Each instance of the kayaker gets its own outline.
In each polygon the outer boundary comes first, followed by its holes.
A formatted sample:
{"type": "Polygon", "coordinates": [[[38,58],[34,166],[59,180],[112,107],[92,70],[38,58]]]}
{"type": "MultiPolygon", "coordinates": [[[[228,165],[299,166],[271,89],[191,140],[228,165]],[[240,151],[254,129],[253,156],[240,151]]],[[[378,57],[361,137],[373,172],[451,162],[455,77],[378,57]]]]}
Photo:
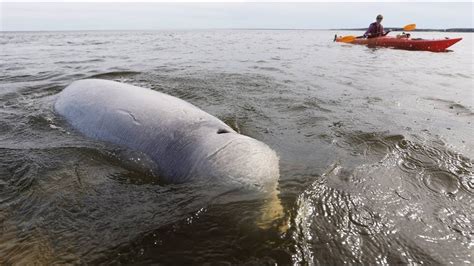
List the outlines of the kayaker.
{"type": "Polygon", "coordinates": [[[379,14],[378,16],[377,14],[376,21],[372,23],[371,23],[367,31],[365,32],[364,37],[369,38],[371,38],[383,36],[387,35],[390,31],[384,32],[384,29],[381,23],[383,19],[383,16],[379,14]]]}

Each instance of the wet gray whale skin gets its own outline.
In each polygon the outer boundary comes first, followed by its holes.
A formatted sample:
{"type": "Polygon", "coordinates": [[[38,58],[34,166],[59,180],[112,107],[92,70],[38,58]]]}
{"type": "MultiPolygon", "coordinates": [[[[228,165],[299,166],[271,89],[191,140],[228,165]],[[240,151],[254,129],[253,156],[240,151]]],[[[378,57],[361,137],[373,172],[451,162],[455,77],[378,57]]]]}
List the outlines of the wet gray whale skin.
{"type": "Polygon", "coordinates": [[[193,180],[210,180],[241,187],[243,186],[260,189],[276,186],[279,176],[279,168],[278,157],[274,151],[264,143],[236,132],[222,121],[191,104],[178,98],[152,90],[112,81],[95,79],[87,79],[74,82],[60,92],[54,106],[56,112],[67,120],[70,125],[83,134],[94,139],[110,142],[148,155],[157,166],[158,175],[168,183],[181,183],[193,180]]]}

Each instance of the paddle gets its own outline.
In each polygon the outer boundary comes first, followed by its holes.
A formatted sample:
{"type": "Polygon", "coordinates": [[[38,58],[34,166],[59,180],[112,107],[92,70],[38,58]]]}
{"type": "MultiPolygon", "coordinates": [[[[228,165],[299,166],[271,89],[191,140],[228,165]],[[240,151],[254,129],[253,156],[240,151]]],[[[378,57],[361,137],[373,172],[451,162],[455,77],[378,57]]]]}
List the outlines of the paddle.
{"type": "Polygon", "coordinates": [[[358,37],[355,36],[345,36],[341,37],[337,40],[340,42],[349,43],[353,41],[358,37]]]}
{"type": "MultiPolygon", "coordinates": [[[[352,36],[350,35],[348,36],[344,36],[339,38],[338,41],[341,42],[345,43],[349,43],[353,41],[358,38],[356,36],[352,36]]],[[[405,31],[411,31],[415,29],[416,28],[416,24],[409,24],[403,27],[404,32],[405,31]]]]}
{"type": "Polygon", "coordinates": [[[415,30],[416,26],[416,24],[409,24],[403,27],[404,32],[405,31],[411,31],[415,30]]]}

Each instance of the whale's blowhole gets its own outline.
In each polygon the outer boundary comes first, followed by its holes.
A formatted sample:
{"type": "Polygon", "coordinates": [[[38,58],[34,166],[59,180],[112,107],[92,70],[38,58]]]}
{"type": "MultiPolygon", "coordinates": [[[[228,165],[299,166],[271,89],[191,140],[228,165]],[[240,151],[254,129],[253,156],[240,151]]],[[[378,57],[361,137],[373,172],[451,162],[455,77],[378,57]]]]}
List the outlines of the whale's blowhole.
{"type": "Polygon", "coordinates": [[[231,133],[229,130],[225,129],[218,129],[217,132],[217,134],[222,134],[231,133]]]}

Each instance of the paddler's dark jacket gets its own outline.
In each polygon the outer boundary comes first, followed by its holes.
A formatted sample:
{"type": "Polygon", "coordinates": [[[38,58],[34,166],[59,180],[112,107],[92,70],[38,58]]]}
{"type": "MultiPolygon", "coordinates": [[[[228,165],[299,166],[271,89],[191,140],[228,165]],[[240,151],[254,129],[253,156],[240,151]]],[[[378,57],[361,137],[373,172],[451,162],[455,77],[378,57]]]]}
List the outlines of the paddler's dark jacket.
{"type": "Polygon", "coordinates": [[[370,38],[375,37],[383,36],[384,34],[384,29],[382,25],[382,24],[376,22],[372,22],[374,23],[371,23],[368,29],[364,35],[365,36],[370,38]]]}

